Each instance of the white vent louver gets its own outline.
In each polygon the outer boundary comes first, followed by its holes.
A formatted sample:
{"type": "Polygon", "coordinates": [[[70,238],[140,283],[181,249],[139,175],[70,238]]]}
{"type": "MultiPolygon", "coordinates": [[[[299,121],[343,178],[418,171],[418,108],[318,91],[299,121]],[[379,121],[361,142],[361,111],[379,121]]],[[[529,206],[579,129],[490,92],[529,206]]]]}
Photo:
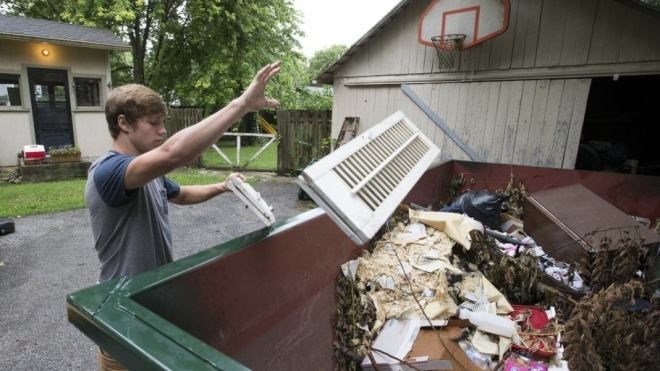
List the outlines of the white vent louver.
{"type": "Polygon", "coordinates": [[[358,244],[363,244],[369,241],[386,221],[440,152],[438,148],[401,113],[397,112],[383,121],[305,169],[298,179],[298,183],[318,205],[322,207],[338,226],[358,244]]]}
{"type": "Polygon", "coordinates": [[[230,176],[227,183],[230,190],[244,202],[267,226],[271,226],[275,221],[275,217],[272,211],[272,206],[268,205],[258,192],[247,183],[244,182],[236,176],[230,176]]]}

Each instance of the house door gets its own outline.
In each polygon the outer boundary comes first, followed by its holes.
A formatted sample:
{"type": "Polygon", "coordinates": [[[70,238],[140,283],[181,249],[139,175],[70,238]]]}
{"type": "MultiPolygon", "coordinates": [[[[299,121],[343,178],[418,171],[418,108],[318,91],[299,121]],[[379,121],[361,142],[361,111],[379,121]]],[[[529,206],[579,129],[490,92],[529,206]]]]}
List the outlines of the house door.
{"type": "Polygon", "coordinates": [[[67,72],[66,70],[43,69],[37,68],[28,68],[28,74],[30,90],[30,95],[36,139],[37,144],[41,144],[48,148],[52,146],[74,145],[67,72]]]}

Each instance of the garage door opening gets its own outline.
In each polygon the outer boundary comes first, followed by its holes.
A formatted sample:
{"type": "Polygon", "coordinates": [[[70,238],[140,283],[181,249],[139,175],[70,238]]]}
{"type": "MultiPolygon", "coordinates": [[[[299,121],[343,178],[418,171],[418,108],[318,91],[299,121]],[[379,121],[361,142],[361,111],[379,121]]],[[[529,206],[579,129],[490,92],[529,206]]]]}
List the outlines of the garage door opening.
{"type": "Polygon", "coordinates": [[[660,153],[657,149],[657,135],[660,124],[660,117],[658,113],[660,76],[634,76],[614,78],[610,77],[593,78],[589,96],[575,169],[654,175],[660,175],[660,153]]]}

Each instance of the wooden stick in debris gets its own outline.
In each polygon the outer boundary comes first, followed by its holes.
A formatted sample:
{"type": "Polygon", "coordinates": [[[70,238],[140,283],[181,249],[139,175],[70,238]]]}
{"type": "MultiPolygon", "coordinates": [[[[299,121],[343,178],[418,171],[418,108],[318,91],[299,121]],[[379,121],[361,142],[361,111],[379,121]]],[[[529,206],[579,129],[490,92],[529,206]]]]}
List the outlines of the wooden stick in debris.
{"type": "MultiPolygon", "coordinates": [[[[385,351],[375,348],[372,347],[371,350],[381,353],[405,365],[415,370],[422,371],[422,370],[410,363],[391,354],[385,351]]],[[[375,368],[375,362],[372,359],[372,365],[373,363],[375,368]]]]}
{"type": "Polygon", "coordinates": [[[437,337],[451,358],[465,368],[470,370],[470,365],[466,365],[462,363],[459,359],[455,357],[449,348],[446,342],[435,329],[430,318],[426,314],[424,309],[414,293],[414,289],[411,282],[401,261],[395,247],[393,250],[402,270],[404,276],[409,286],[411,294],[413,298],[419,307],[426,320],[427,320],[433,332],[437,337]]]}
{"type": "Polygon", "coordinates": [[[379,369],[376,362],[372,352],[373,351],[369,350],[368,355],[369,358],[375,370],[375,371],[379,371],[379,369]]]}

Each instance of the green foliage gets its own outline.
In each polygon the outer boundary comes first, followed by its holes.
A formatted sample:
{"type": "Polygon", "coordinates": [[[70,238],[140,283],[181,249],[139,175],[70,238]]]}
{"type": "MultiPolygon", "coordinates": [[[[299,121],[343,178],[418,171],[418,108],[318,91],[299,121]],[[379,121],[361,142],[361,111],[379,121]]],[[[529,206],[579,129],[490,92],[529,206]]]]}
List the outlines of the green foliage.
{"type": "Polygon", "coordinates": [[[328,86],[313,86],[313,81],[323,69],[337,61],[346,49],[346,47],[341,45],[336,45],[329,48],[316,52],[306,65],[296,54],[293,58],[285,59],[282,70],[279,75],[277,83],[272,86],[271,94],[279,99],[282,109],[328,110],[332,110],[333,95],[332,88],[328,86]]]}
{"type": "Polygon", "coordinates": [[[330,47],[316,52],[310,59],[309,64],[309,75],[313,81],[319,76],[321,72],[336,62],[346,52],[347,48],[345,45],[334,45],[330,47]]]}
{"type": "Polygon", "coordinates": [[[269,85],[267,94],[280,100],[282,109],[332,109],[332,88],[309,87],[319,72],[337,60],[345,50],[346,46],[338,45],[319,51],[307,62],[299,52],[300,15],[294,10],[292,0],[220,0],[204,1],[166,0],[4,0],[5,8],[12,14],[21,15],[109,29],[131,44],[132,52],[112,52],[111,67],[113,85],[118,86],[131,82],[143,83],[158,91],[168,103],[206,108],[207,112],[225,105],[244,90],[257,70],[267,63],[277,60],[283,61],[282,71],[269,85]]]}
{"type": "MultiPolygon", "coordinates": [[[[133,53],[114,53],[112,59],[112,70],[115,87],[131,81],[145,84],[160,92],[166,101],[175,104],[201,106],[212,110],[224,105],[243,91],[259,67],[275,60],[300,60],[301,56],[291,51],[300,46],[295,38],[301,34],[299,27],[300,20],[290,0],[224,0],[202,1],[167,0],[64,0],[60,1],[42,0],[9,0],[5,2],[9,13],[110,29],[130,43],[133,53]]],[[[276,79],[272,85],[278,85],[276,79]]]]}
{"type": "Polygon", "coordinates": [[[30,183],[16,184],[0,183],[0,215],[14,218],[23,216],[78,209],[85,207],[84,196],[85,180],[71,180],[65,181],[42,183],[30,183]]]}
{"type": "Polygon", "coordinates": [[[57,146],[59,147],[51,146],[49,149],[48,154],[53,157],[62,156],[76,156],[81,154],[81,152],[79,148],[71,145],[65,145],[63,146],[57,146]]]}
{"type": "Polygon", "coordinates": [[[335,138],[329,137],[327,137],[322,140],[320,150],[321,153],[318,155],[321,157],[326,155],[330,153],[334,147],[337,141],[335,138]]]}
{"type": "MultiPolygon", "coordinates": [[[[0,181],[0,215],[11,218],[79,209],[85,207],[84,194],[86,179],[38,183],[11,184],[0,181]]],[[[181,185],[210,184],[224,181],[228,173],[213,171],[182,168],[166,175],[181,185]]]]}
{"type": "MultiPolygon", "coordinates": [[[[301,58],[291,51],[299,45],[295,38],[300,34],[298,17],[289,1],[281,0],[263,0],[258,2],[246,0],[186,2],[184,19],[170,23],[168,37],[158,44],[152,56],[153,66],[149,80],[154,88],[161,92],[166,100],[182,104],[215,108],[222,106],[241,93],[261,66],[275,60],[296,60],[301,58]]],[[[270,86],[277,85],[279,77],[270,86]]]]}
{"type": "Polygon", "coordinates": [[[115,87],[127,84],[133,82],[133,60],[131,52],[123,52],[115,51],[111,53],[111,77],[112,83],[115,87]]]}

